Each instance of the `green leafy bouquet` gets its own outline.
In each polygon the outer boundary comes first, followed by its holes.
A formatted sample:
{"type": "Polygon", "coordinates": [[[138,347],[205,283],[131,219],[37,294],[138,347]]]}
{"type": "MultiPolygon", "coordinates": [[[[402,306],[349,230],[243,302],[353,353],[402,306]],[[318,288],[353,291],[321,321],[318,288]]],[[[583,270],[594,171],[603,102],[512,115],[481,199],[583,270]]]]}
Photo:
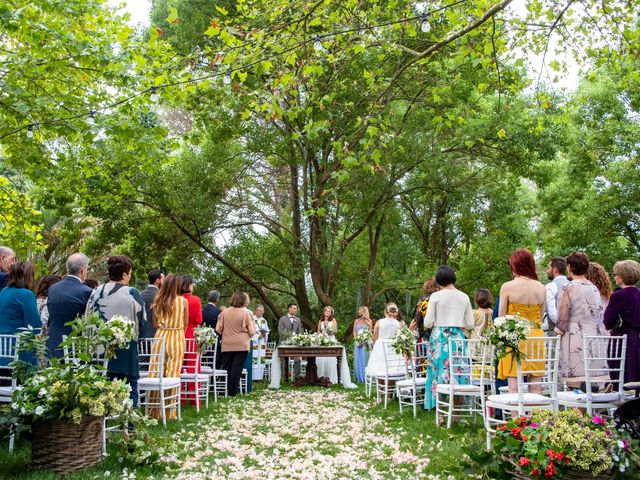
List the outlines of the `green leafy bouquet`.
{"type": "Polygon", "coordinates": [[[107,359],[111,358],[115,358],[115,353],[117,349],[128,348],[131,341],[135,339],[135,323],[127,317],[119,315],[115,315],[98,327],[98,341],[104,348],[107,359]]]}
{"type": "Polygon", "coordinates": [[[205,325],[197,327],[194,331],[195,340],[199,351],[202,352],[208,348],[213,346],[216,344],[218,336],[214,329],[205,325]]]}
{"type": "Polygon", "coordinates": [[[402,327],[398,330],[393,338],[391,345],[395,350],[397,354],[402,355],[407,358],[411,358],[413,356],[415,347],[415,338],[413,334],[406,325],[402,325],[402,327]]]}
{"type": "Polygon", "coordinates": [[[488,336],[489,341],[495,348],[495,355],[500,359],[511,353],[519,362],[523,357],[521,350],[521,342],[525,340],[531,329],[529,321],[516,314],[506,316],[498,317],[493,321],[494,325],[488,336]]]}
{"type": "Polygon", "coordinates": [[[354,338],[358,346],[362,347],[364,346],[366,350],[370,350],[373,343],[372,339],[372,335],[369,329],[362,329],[357,332],[354,338]]]}

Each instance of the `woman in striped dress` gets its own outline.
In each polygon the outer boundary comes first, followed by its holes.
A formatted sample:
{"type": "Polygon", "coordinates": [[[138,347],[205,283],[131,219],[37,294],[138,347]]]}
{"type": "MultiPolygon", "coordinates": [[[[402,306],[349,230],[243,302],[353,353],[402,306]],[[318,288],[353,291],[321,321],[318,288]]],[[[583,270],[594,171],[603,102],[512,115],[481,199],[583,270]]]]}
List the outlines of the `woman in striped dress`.
{"type": "MultiPolygon", "coordinates": [[[[182,284],[182,276],[169,274],[165,279],[152,304],[154,329],[156,329],[155,337],[164,339],[165,350],[163,370],[163,377],[180,377],[184,356],[185,344],[185,332],[188,322],[188,302],[180,295],[182,284]]],[[[161,413],[159,408],[149,408],[149,417],[160,418],[161,413]]],[[[149,376],[153,378],[158,376],[158,367],[151,364],[149,376]]],[[[172,419],[177,418],[177,412],[173,409],[167,413],[167,418],[172,419]]],[[[153,353],[158,354],[160,345],[155,343],[153,353]]],[[[153,401],[159,401],[159,394],[152,392],[155,396],[152,396],[153,401]]],[[[175,391],[169,394],[174,395],[175,391]]]]}

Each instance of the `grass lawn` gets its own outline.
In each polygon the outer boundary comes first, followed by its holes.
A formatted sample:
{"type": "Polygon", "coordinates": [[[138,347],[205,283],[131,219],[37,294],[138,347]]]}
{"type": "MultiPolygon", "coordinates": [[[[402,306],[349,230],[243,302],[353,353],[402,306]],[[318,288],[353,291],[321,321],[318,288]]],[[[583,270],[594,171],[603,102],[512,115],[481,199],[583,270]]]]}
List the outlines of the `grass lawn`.
{"type": "MultiPolygon", "coordinates": [[[[150,431],[160,455],[160,461],[153,465],[140,467],[125,466],[118,458],[117,448],[112,446],[108,457],[97,467],[75,475],[65,476],[70,480],[104,478],[174,478],[188,480],[204,478],[257,479],[321,479],[364,478],[377,479],[468,478],[461,470],[464,445],[475,439],[482,440],[484,433],[481,423],[456,426],[450,430],[435,427],[434,413],[419,411],[416,420],[408,409],[401,417],[396,401],[386,410],[365,397],[362,389],[350,391],[337,387],[331,389],[313,388],[270,390],[259,384],[250,395],[222,400],[197,414],[192,407],[183,408],[183,422],[169,422],[167,428],[155,427],[150,431]]],[[[50,472],[29,470],[30,445],[21,441],[14,455],[8,455],[5,443],[0,454],[0,479],[53,479],[58,477],[50,472]]]]}

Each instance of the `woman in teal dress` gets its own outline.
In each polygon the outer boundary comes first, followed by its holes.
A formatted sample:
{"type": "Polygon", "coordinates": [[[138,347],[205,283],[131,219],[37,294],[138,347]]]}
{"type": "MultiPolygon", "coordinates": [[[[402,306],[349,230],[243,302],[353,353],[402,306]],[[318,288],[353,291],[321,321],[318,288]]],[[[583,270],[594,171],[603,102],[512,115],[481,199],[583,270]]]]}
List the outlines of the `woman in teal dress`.
{"type": "MultiPolygon", "coordinates": [[[[368,348],[364,345],[359,345],[355,341],[354,348],[354,366],[356,383],[365,383],[365,370],[368,360],[368,348]]],[[[373,331],[372,322],[369,315],[369,309],[365,306],[361,306],[358,311],[358,318],[354,321],[353,330],[353,335],[355,339],[356,334],[363,330],[373,331]]]]}

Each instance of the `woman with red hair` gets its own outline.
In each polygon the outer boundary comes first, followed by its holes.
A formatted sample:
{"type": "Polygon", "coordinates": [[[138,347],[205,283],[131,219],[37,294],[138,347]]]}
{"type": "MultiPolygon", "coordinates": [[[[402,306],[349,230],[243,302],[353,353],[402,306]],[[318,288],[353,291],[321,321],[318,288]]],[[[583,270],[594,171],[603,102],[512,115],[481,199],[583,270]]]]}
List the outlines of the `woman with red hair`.
{"type": "MultiPolygon", "coordinates": [[[[532,323],[532,329],[528,337],[543,337],[542,322],[546,306],[546,290],[543,284],[539,282],[534,257],[528,249],[521,249],[514,252],[509,259],[509,265],[514,279],[503,284],[500,291],[499,316],[519,314],[518,315],[532,323]]],[[[517,367],[514,357],[509,355],[499,361],[498,368],[498,378],[507,379],[509,386],[509,393],[517,393],[517,367]]],[[[540,365],[532,365],[523,360],[521,369],[525,375],[528,370],[538,370],[540,365]]],[[[541,388],[530,384],[529,391],[532,393],[541,393],[541,388]]],[[[534,384],[536,380],[534,376],[529,382],[534,384]]]]}

